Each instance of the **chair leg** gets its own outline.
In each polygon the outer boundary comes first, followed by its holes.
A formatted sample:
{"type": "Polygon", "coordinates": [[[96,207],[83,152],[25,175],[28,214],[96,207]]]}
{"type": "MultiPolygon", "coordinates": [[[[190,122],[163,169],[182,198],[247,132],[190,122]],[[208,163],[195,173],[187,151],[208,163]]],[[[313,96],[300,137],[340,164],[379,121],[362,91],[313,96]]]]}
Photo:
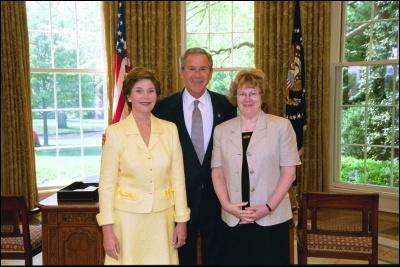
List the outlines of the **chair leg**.
{"type": "Polygon", "coordinates": [[[301,248],[299,242],[297,242],[297,263],[300,264],[301,264],[301,256],[302,258],[301,248]]]}
{"type": "Polygon", "coordinates": [[[297,254],[298,264],[305,265],[307,264],[307,256],[305,255],[303,255],[303,251],[299,243],[297,243],[297,254]]]}
{"type": "Polygon", "coordinates": [[[25,259],[25,266],[32,266],[33,264],[33,258],[29,256],[26,256],[25,259]]]}

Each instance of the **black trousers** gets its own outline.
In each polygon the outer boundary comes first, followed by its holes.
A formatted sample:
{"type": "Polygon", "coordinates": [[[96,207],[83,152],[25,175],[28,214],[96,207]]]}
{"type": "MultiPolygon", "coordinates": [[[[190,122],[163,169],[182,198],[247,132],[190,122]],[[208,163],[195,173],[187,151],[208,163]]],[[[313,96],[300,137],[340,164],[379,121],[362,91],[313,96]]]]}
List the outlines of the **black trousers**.
{"type": "Polygon", "coordinates": [[[261,226],[256,223],[240,225],[240,223],[234,227],[230,227],[225,224],[225,229],[226,241],[225,248],[226,248],[225,255],[227,264],[231,266],[268,265],[290,265],[289,223],[289,221],[287,221],[276,225],[268,226],[261,226]]]}
{"type": "Polygon", "coordinates": [[[186,266],[193,266],[197,265],[197,245],[198,235],[200,232],[201,244],[201,253],[202,265],[225,265],[223,261],[223,244],[224,237],[223,230],[225,225],[221,218],[221,211],[215,212],[215,208],[210,210],[209,205],[219,205],[219,202],[213,201],[207,193],[208,192],[203,192],[202,197],[202,201],[200,206],[200,210],[198,218],[191,218],[187,225],[187,236],[185,245],[178,249],[179,261],[179,265],[186,266]]]}

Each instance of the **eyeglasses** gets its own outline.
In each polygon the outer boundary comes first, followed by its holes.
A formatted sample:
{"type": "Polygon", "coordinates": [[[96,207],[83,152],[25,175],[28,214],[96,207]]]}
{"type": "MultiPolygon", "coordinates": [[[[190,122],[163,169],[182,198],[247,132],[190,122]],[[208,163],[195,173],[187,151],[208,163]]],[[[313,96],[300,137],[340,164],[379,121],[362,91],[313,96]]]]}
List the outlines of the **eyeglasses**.
{"type": "Polygon", "coordinates": [[[251,91],[253,92],[246,93],[242,92],[237,95],[237,97],[241,99],[245,99],[247,97],[245,96],[249,96],[252,99],[256,99],[258,95],[262,94],[258,91],[251,91]]]}

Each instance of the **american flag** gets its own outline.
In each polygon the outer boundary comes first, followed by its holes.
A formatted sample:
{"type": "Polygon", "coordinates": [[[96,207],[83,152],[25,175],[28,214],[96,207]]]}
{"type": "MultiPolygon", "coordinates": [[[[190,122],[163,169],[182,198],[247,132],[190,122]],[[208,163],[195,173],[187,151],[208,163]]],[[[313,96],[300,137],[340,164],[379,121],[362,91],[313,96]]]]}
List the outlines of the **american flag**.
{"type": "Polygon", "coordinates": [[[305,93],[305,78],[304,55],[302,40],[300,9],[300,4],[298,0],[296,3],[294,17],[294,26],[292,34],[292,43],[290,51],[290,64],[286,84],[286,116],[291,122],[296,134],[297,145],[300,156],[302,154],[303,142],[303,132],[306,128],[306,116],[305,93]]]}
{"type": "Polygon", "coordinates": [[[118,5],[118,16],[116,28],[114,56],[115,81],[114,86],[113,109],[113,123],[119,122],[128,116],[129,112],[128,107],[125,101],[124,97],[122,93],[122,85],[127,73],[130,71],[130,62],[128,57],[128,53],[126,47],[125,15],[124,6],[124,2],[119,0],[118,5]]]}

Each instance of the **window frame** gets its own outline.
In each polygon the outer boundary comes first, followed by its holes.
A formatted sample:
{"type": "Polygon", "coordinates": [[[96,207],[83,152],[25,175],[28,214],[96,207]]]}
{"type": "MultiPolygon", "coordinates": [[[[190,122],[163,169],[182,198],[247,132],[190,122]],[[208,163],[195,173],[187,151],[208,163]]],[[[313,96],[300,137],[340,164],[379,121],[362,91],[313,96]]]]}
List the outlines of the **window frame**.
{"type": "MultiPolygon", "coordinates": [[[[52,107],[43,109],[41,108],[32,108],[32,113],[45,111],[56,114],[54,120],[56,124],[55,131],[55,143],[48,146],[35,147],[36,151],[53,150],[55,154],[57,165],[54,169],[57,171],[57,177],[55,183],[38,185],[39,197],[42,199],[52,194],[57,190],[73,182],[72,180],[60,178],[60,172],[62,164],[61,160],[60,149],[77,149],[81,151],[79,157],[81,168],[81,179],[89,175],[85,175],[85,152],[85,148],[94,148],[98,147],[101,152],[101,141],[100,136],[98,144],[85,144],[83,135],[84,131],[83,128],[85,120],[82,113],[86,111],[92,111],[96,112],[101,111],[104,117],[98,121],[102,124],[103,132],[108,125],[108,114],[107,83],[106,81],[107,69],[105,62],[105,43],[101,41],[101,65],[104,67],[100,69],[86,68],[79,66],[79,54],[77,54],[77,66],[74,68],[55,68],[54,42],[51,42],[51,68],[30,68],[30,74],[47,74],[52,76],[52,86],[53,94],[56,95],[57,85],[56,76],[61,74],[72,74],[76,75],[79,83],[76,89],[80,100],[82,97],[82,93],[81,89],[83,84],[82,75],[89,74],[101,76],[103,89],[101,98],[103,105],[102,107],[84,107],[81,100],[78,107],[65,107],[67,108],[58,107],[56,103],[52,107]],[[59,135],[59,128],[57,124],[57,112],[69,112],[79,112],[79,127],[80,141],[74,141],[80,144],[60,145],[58,141],[59,135]]],[[[99,8],[99,25],[101,32],[104,32],[104,25],[102,15],[102,2],[98,0],[99,8]]],[[[69,31],[65,34],[74,34],[75,38],[81,33],[76,24],[73,32],[69,31]]],[[[52,39],[53,30],[50,25],[50,30],[31,30],[34,32],[44,32],[50,34],[52,39]]],[[[77,0],[74,4],[75,19],[77,16],[77,0]]],[[[53,1],[46,1],[50,9],[53,1]]],[[[76,42],[76,48],[80,47],[79,42],[76,42]]],[[[51,9],[50,11],[49,19],[52,20],[51,9]]],[[[38,163],[38,159],[36,159],[36,167],[38,163]]],[[[54,99],[55,103],[58,100],[54,99]]],[[[102,35],[99,37],[103,39],[102,35]]]]}
{"type": "Polygon", "coordinates": [[[345,24],[345,17],[343,12],[346,12],[346,6],[345,1],[332,1],[331,26],[331,61],[330,74],[331,78],[330,85],[330,131],[331,133],[329,141],[329,151],[331,166],[329,169],[330,183],[330,190],[333,192],[379,192],[381,197],[380,204],[380,210],[395,213],[399,213],[399,188],[379,186],[375,185],[353,184],[336,181],[335,177],[340,177],[341,153],[341,130],[340,126],[342,105],[341,96],[342,91],[341,88],[342,77],[337,74],[337,69],[353,66],[369,66],[384,65],[388,64],[392,65],[399,64],[399,59],[391,60],[385,60],[354,62],[344,62],[343,42],[345,33],[342,29],[345,24]]]}
{"type": "MultiPolygon", "coordinates": [[[[232,79],[233,79],[236,74],[241,70],[245,68],[253,67],[254,69],[255,65],[254,58],[253,59],[253,66],[237,67],[216,67],[214,62],[213,71],[213,76],[209,83],[207,87],[209,90],[214,91],[225,94],[228,89],[228,86],[225,91],[220,91],[214,89],[213,82],[216,78],[217,80],[218,73],[225,72],[229,73],[232,79]]],[[[185,52],[187,48],[187,30],[186,26],[187,18],[186,5],[187,1],[183,1],[181,7],[181,33],[182,47],[181,54],[185,52]]],[[[209,40],[207,52],[210,52],[210,42],[209,40]]],[[[247,6],[251,2],[254,6],[254,1],[249,2],[245,2],[247,6]]],[[[233,35],[235,32],[229,30],[229,34],[233,35]]],[[[208,5],[208,13],[210,13],[210,5],[208,5]]],[[[208,35],[213,34],[209,29],[208,35]]],[[[226,1],[232,4],[234,1],[226,1]]],[[[254,36],[254,27],[253,29],[253,38],[254,36]]],[[[232,15],[232,22],[234,19],[232,15]]],[[[211,2],[209,1],[203,1],[206,2],[211,2]]],[[[254,40],[253,43],[254,45],[254,40]]]]}

